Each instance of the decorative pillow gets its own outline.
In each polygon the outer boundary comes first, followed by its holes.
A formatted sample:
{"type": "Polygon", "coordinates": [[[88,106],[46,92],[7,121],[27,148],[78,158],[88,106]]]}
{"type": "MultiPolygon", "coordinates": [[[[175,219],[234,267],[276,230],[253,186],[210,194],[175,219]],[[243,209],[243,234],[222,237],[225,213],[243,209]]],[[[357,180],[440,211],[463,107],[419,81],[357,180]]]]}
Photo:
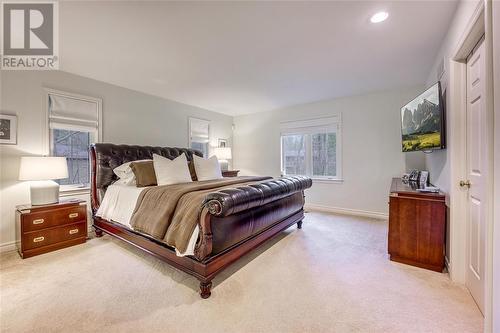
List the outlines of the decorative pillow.
{"type": "Polygon", "coordinates": [[[193,160],[196,174],[198,181],[210,180],[223,178],[219,162],[216,156],[213,156],[207,159],[202,158],[195,155],[193,155],[193,160]]]}
{"type": "Polygon", "coordinates": [[[174,184],[192,182],[191,176],[189,171],[187,158],[184,153],[179,156],[173,160],[164,157],[153,153],[153,159],[154,169],[158,185],[170,185],[174,184]]]}
{"type": "Polygon", "coordinates": [[[153,161],[139,161],[130,163],[130,167],[135,175],[136,186],[138,187],[153,186],[157,186],[157,181],[154,168],[153,161]]]}
{"type": "Polygon", "coordinates": [[[131,162],[136,162],[153,161],[151,160],[135,160],[137,161],[126,162],[119,166],[113,169],[113,172],[117,175],[119,179],[115,183],[119,184],[128,185],[135,185],[135,176],[130,166],[131,162]]]}
{"type": "Polygon", "coordinates": [[[115,181],[113,184],[116,184],[130,186],[136,186],[136,183],[135,176],[130,177],[132,178],[121,178],[115,181]]]}
{"type": "Polygon", "coordinates": [[[132,162],[127,162],[113,169],[113,171],[120,179],[124,178],[128,178],[131,174],[130,163],[132,162]]]}

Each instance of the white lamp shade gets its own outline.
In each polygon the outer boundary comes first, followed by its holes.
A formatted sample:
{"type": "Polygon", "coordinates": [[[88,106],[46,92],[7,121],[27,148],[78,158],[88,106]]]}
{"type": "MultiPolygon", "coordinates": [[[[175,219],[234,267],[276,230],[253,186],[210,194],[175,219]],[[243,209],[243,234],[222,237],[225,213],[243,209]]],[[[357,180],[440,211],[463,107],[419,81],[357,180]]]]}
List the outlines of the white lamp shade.
{"type": "Polygon", "coordinates": [[[232,159],[232,155],[231,148],[229,147],[217,147],[219,148],[215,148],[215,154],[219,160],[228,160],[232,159]]]}
{"type": "Polygon", "coordinates": [[[30,180],[48,180],[68,178],[68,171],[66,159],[65,157],[21,157],[21,160],[19,174],[19,180],[27,181],[30,180]]]}

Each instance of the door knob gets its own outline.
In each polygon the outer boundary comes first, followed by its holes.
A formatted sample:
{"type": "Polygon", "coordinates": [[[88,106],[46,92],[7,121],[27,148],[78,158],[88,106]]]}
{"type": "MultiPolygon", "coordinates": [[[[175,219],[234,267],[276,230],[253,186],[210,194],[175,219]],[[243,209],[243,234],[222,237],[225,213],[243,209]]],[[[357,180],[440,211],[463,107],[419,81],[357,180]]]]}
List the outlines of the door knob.
{"type": "Polygon", "coordinates": [[[463,181],[464,180],[460,181],[459,185],[462,187],[465,187],[470,188],[471,184],[471,182],[469,180],[463,181]]]}

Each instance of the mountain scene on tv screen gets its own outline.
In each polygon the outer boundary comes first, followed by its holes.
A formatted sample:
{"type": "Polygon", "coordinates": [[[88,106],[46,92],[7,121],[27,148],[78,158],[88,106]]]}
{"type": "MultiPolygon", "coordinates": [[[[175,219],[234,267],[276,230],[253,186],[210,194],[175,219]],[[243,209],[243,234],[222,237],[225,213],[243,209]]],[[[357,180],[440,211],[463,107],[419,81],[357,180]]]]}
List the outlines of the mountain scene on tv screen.
{"type": "Polygon", "coordinates": [[[416,99],[409,103],[401,109],[402,115],[402,145],[403,151],[408,151],[423,150],[441,147],[441,116],[439,104],[438,89],[437,85],[429,89],[416,99]]]}

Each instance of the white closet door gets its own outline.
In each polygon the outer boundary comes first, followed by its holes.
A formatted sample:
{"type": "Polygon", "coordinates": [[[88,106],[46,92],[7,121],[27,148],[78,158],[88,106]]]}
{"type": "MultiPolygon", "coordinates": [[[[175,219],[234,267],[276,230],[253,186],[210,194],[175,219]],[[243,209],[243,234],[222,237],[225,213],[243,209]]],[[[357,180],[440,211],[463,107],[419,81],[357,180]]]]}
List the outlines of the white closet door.
{"type": "Polygon", "coordinates": [[[485,272],[486,232],[485,182],[487,169],[486,132],[486,108],[484,100],[485,92],[485,61],[484,42],[481,43],[467,61],[467,163],[467,181],[461,185],[468,188],[467,241],[466,247],[467,255],[467,261],[466,284],[480,309],[484,313],[485,272]]]}

